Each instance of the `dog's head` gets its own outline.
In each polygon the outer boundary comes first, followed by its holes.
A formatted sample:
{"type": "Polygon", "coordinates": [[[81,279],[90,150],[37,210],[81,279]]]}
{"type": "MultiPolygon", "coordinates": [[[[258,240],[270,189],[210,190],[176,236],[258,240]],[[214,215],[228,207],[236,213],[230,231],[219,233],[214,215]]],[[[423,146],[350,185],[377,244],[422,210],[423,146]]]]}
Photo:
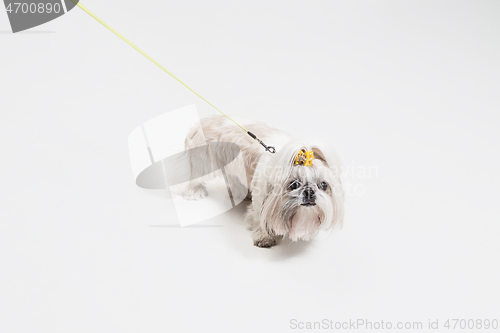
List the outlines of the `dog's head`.
{"type": "Polygon", "coordinates": [[[345,196],[341,180],[340,160],[337,154],[329,147],[318,142],[303,143],[299,142],[292,142],[278,151],[267,166],[266,177],[267,193],[262,205],[261,216],[261,222],[270,234],[281,235],[287,235],[294,241],[301,239],[308,240],[315,236],[321,228],[325,230],[341,227],[343,221],[345,196]]]}

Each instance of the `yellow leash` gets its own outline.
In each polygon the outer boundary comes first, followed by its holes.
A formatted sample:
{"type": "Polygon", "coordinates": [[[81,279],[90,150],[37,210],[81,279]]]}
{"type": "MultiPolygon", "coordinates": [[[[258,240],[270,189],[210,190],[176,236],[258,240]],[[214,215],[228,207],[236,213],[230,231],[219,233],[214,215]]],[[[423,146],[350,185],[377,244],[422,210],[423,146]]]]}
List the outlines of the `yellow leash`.
{"type": "Polygon", "coordinates": [[[169,75],[188,89],[216,110],[226,117],[243,130],[249,134],[252,138],[256,140],[268,151],[272,153],[276,152],[275,148],[270,146],[265,145],[262,141],[257,138],[252,132],[250,132],[231,118],[208,101],[195,91],[152,58],[130,41],[118,32],[112,28],[89,10],[79,2],[72,0],[75,4],[96,20],[132,47],[152,62],[169,75]]]}

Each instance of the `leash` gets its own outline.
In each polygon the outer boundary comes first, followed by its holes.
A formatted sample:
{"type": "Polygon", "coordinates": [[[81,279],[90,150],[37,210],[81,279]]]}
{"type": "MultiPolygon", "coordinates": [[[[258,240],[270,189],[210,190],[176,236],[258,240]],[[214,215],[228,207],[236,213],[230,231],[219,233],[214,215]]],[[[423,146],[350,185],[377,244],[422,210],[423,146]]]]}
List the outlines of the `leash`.
{"type": "Polygon", "coordinates": [[[73,2],[84,11],[128,44],[140,53],[173,78],[192,92],[216,110],[226,117],[243,130],[251,137],[255,140],[259,142],[265,149],[267,151],[273,154],[277,152],[275,148],[276,147],[268,146],[262,141],[254,134],[246,129],[215,106],[208,101],[182,81],[169,71],[126,38],[103,21],[84,6],[79,2],[74,1],[76,0],[70,0],[73,2]]]}

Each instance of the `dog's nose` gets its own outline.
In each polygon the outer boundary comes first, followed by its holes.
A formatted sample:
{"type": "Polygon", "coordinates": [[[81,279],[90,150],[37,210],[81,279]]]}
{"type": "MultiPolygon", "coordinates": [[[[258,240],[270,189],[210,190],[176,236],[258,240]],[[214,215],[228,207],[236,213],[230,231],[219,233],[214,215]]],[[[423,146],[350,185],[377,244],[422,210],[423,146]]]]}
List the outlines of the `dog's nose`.
{"type": "Polygon", "coordinates": [[[315,195],[315,191],[314,190],[310,188],[306,188],[303,194],[306,200],[307,201],[311,202],[315,201],[316,197],[315,195]]]}

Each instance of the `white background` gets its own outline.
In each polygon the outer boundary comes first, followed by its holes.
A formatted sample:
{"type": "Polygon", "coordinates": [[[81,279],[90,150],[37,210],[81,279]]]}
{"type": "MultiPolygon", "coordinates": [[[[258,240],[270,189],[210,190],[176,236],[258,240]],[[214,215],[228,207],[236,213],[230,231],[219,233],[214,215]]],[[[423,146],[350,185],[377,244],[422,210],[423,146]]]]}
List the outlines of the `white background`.
{"type": "Polygon", "coordinates": [[[499,173],[500,3],[496,1],[107,1],[89,0],[82,3],[225,112],[256,118],[298,135],[317,135],[336,145],[350,171],[375,166],[379,174],[348,174],[348,183],[364,191],[348,195],[345,228],[332,235],[322,235],[312,243],[285,243],[271,250],[255,248],[243,223],[244,204],[208,222],[222,227],[175,228],[173,205],[164,192],[136,188],[128,157],[128,134],[147,119],[195,102],[203,115],[215,112],[78,8],[57,20],[24,33],[11,34],[6,12],[0,9],[0,332],[289,332],[291,319],[306,321],[364,319],[387,322],[439,320],[441,326],[447,318],[500,319],[499,173]]]}

